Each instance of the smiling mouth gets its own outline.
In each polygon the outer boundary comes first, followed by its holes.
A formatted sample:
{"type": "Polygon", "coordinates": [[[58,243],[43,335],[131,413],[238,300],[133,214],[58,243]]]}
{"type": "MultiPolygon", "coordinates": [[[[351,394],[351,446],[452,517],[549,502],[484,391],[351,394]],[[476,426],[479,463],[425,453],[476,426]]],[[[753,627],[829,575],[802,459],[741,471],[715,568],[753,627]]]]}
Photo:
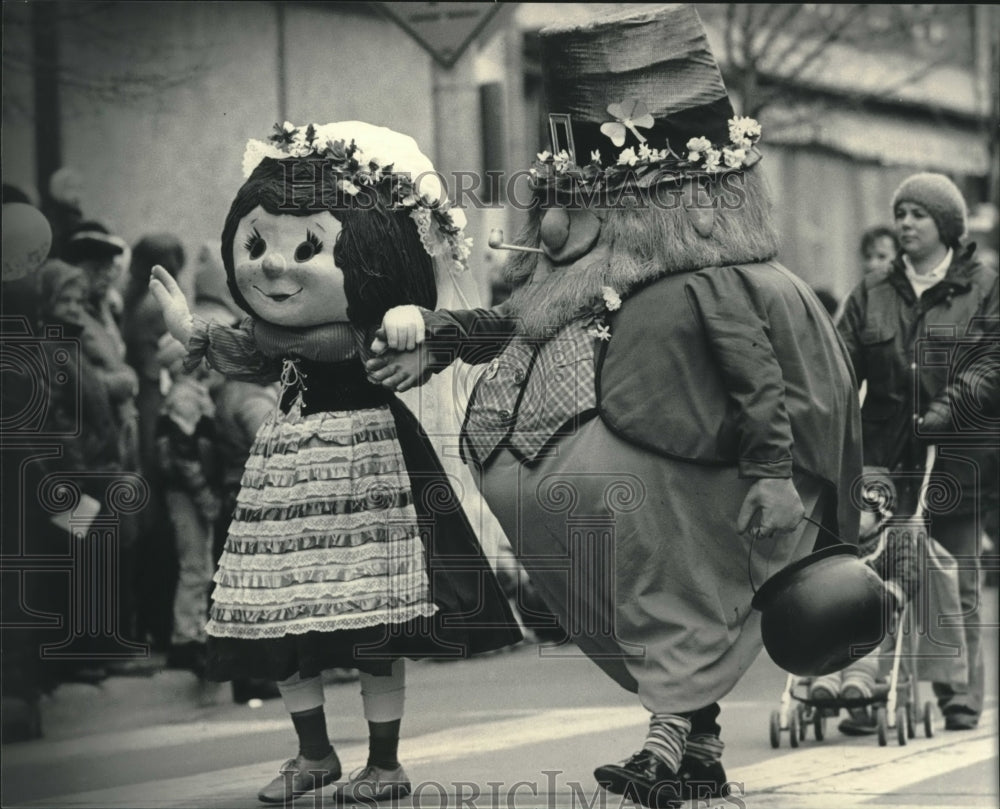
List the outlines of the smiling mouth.
{"type": "Polygon", "coordinates": [[[254,288],[262,295],[276,302],[283,302],[299,294],[303,290],[301,288],[291,293],[266,293],[255,285],[254,288]]]}

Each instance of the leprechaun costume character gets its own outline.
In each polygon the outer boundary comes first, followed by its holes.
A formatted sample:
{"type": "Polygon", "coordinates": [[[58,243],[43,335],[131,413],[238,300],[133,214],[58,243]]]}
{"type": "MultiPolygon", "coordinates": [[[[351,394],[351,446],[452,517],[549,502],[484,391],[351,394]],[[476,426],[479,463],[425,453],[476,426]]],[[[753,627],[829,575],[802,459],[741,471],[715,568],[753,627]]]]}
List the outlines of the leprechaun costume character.
{"type": "Polygon", "coordinates": [[[643,748],[624,763],[598,767],[594,776],[608,789],[655,807],[724,793],[718,701],[733,687],[761,650],[759,618],[750,607],[754,585],[814,549],[819,525],[856,544],[858,516],[848,494],[861,469],[858,394],[848,360],[827,312],[807,285],[774,260],[778,243],[759,162],[757,121],[735,116],[697,14],[688,6],[662,6],[597,15],[582,25],[542,30],[543,66],[553,141],[531,169],[537,203],[516,252],[505,269],[514,290],[506,304],[492,310],[422,312],[425,340],[413,354],[388,353],[368,363],[370,376],[396,389],[419,381],[425,360],[435,370],[458,358],[483,365],[465,417],[462,452],[533,583],[572,640],[620,685],[635,692],[652,717],[643,748]]]}

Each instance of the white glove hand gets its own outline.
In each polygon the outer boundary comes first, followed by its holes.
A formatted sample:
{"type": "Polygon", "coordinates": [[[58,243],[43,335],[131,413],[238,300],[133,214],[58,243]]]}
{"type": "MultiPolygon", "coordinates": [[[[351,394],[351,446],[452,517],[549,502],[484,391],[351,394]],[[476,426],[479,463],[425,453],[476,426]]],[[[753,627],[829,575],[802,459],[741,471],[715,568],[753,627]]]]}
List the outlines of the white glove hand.
{"type": "Polygon", "coordinates": [[[153,267],[149,287],[162,310],[167,328],[172,336],[186,346],[190,338],[193,327],[193,319],[183,292],[175,280],[163,267],[157,265],[153,267]]]}
{"type": "Polygon", "coordinates": [[[391,308],[384,316],[381,327],[377,333],[371,347],[374,353],[380,354],[387,348],[399,351],[409,351],[424,342],[425,334],[425,329],[423,317],[419,308],[413,304],[391,308]]]}

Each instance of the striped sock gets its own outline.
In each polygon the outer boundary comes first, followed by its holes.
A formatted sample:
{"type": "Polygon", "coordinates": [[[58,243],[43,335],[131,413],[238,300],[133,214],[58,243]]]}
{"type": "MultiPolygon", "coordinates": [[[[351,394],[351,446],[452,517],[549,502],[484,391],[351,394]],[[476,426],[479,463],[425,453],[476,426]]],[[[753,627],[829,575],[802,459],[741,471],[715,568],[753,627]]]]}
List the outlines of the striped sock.
{"type": "Polygon", "coordinates": [[[707,733],[691,734],[687,737],[685,755],[705,764],[711,764],[720,761],[724,748],[724,744],[717,736],[707,733]]]}
{"type": "Polygon", "coordinates": [[[676,773],[679,769],[680,762],[685,750],[685,741],[691,729],[691,722],[684,717],[672,714],[653,714],[650,720],[649,730],[643,748],[650,751],[671,768],[676,773]]]}

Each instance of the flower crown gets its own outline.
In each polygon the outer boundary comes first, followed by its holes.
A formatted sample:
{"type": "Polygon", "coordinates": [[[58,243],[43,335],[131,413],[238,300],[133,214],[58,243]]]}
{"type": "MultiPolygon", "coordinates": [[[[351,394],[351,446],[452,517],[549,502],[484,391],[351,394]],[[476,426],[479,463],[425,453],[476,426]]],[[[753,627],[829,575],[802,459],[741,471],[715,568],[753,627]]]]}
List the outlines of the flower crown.
{"type": "Polygon", "coordinates": [[[246,179],[265,157],[279,160],[317,155],[325,159],[338,176],[338,188],[353,197],[364,187],[378,187],[386,192],[390,210],[408,210],[415,222],[424,248],[433,259],[447,259],[454,270],[466,270],[473,240],[464,237],[465,217],[462,211],[451,206],[444,193],[439,179],[428,159],[421,154],[413,140],[385,128],[355,123],[370,130],[367,144],[373,151],[370,156],[353,140],[342,137],[344,126],[335,124],[298,126],[286,122],[275,126],[267,141],[248,140],[243,159],[243,174],[246,179]]]}
{"type": "Polygon", "coordinates": [[[549,151],[540,152],[529,171],[536,185],[554,184],[558,187],[576,184],[598,188],[614,188],[624,180],[634,179],[640,187],[649,187],[670,174],[702,173],[713,174],[747,168],[759,156],[754,148],[761,135],[761,126],[755,119],[748,117],[734,117],[728,121],[729,144],[715,144],[705,137],[690,138],[686,144],[686,156],[677,155],[667,140],[663,149],[652,148],[640,130],[652,127],[656,122],[640,99],[608,105],[607,111],[615,120],[602,124],[599,130],[617,147],[623,147],[630,132],[638,142],[638,146],[630,146],[621,150],[614,165],[602,166],[600,151],[591,151],[590,162],[584,165],[577,164],[565,148],[554,154],[549,151]]]}

